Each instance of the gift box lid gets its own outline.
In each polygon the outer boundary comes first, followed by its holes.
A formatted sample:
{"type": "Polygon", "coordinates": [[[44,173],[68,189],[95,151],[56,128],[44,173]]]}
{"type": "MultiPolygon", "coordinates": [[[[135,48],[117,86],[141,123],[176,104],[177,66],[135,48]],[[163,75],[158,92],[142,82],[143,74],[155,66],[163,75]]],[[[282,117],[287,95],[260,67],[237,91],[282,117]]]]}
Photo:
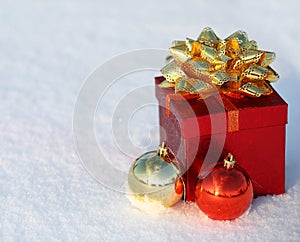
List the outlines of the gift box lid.
{"type": "MultiPolygon", "coordinates": [[[[175,90],[168,88],[161,88],[158,86],[164,79],[164,77],[155,77],[156,87],[156,96],[159,101],[159,104],[166,107],[166,99],[168,95],[170,101],[168,105],[170,112],[174,115],[181,125],[181,133],[184,138],[190,138],[200,135],[208,135],[212,134],[212,123],[211,119],[214,119],[213,133],[219,133],[224,132],[224,112],[227,112],[226,119],[227,125],[226,125],[228,133],[230,122],[228,112],[226,110],[226,105],[218,100],[215,96],[209,97],[204,100],[200,100],[195,98],[191,99],[183,99],[179,94],[173,95],[175,90]],[[199,133],[194,131],[199,128],[199,133]],[[187,104],[192,108],[186,108],[187,104]],[[197,122],[194,121],[196,117],[197,122]]],[[[267,96],[262,96],[258,98],[246,97],[238,99],[228,97],[224,98],[230,103],[230,106],[234,106],[238,114],[238,130],[253,129],[287,124],[287,103],[282,99],[278,93],[274,89],[274,92],[267,96]]]]}

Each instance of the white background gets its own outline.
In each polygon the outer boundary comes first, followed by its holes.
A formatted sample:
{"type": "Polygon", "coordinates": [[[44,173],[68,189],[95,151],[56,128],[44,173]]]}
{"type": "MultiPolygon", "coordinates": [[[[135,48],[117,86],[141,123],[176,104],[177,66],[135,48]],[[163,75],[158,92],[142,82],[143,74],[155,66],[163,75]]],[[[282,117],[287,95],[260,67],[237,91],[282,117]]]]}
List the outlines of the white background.
{"type": "MultiPolygon", "coordinates": [[[[283,241],[300,240],[300,193],[299,132],[300,53],[299,49],[300,35],[299,28],[300,18],[298,1],[254,1],[137,1],[31,1],[0,1],[0,149],[0,240],[80,241],[87,240],[130,241],[134,240],[157,241],[244,240],[283,241]],[[277,52],[277,60],[271,65],[281,76],[280,81],[273,85],[289,104],[289,122],[287,129],[286,195],[261,197],[254,200],[249,214],[231,222],[214,221],[205,217],[194,204],[179,204],[173,208],[158,214],[142,211],[134,207],[124,194],[106,188],[91,177],[83,167],[76,153],[72,135],[72,116],[76,98],[87,76],[98,66],[113,56],[132,49],[153,48],[167,49],[174,39],[196,38],[202,29],[210,25],[222,39],[238,29],[245,30],[251,39],[257,40],[260,49],[277,52]]],[[[138,125],[130,125],[135,142],[141,145],[149,134],[138,125]]],[[[157,114],[154,108],[152,114],[145,114],[143,126],[149,131],[157,122],[157,114]]],[[[151,73],[139,82],[152,83],[155,73],[151,73]]],[[[104,111],[99,115],[103,121],[110,120],[109,113],[104,111]]],[[[122,154],[115,153],[117,164],[122,162],[122,154]]],[[[113,149],[108,139],[106,146],[108,151],[113,149]]],[[[127,156],[125,169],[129,168],[127,156]]],[[[273,145],[271,140],[265,145],[273,145]]]]}

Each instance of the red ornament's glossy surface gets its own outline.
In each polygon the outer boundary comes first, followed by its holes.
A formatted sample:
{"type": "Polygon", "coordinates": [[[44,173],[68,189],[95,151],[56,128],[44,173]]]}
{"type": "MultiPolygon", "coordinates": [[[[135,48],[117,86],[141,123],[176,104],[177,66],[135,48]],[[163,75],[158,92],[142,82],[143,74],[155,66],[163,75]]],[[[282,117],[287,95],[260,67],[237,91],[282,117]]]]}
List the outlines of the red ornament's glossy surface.
{"type": "Polygon", "coordinates": [[[177,194],[181,194],[181,196],[184,192],[184,185],[182,179],[183,178],[177,178],[177,180],[175,182],[175,191],[177,194]]]}
{"type": "Polygon", "coordinates": [[[253,197],[253,189],[251,181],[248,176],[238,169],[238,167],[230,169],[225,168],[223,164],[219,164],[203,179],[199,179],[196,184],[195,189],[195,200],[200,209],[210,218],[220,220],[227,220],[234,219],[242,215],[250,207],[253,197]]]}

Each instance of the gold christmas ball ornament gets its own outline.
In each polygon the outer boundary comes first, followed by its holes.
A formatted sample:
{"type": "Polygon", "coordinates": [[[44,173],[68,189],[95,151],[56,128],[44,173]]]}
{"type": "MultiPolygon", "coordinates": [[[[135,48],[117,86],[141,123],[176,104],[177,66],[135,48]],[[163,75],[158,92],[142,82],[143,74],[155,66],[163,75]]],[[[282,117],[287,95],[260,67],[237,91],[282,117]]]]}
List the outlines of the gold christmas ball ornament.
{"type": "Polygon", "coordinates": [[[135,160],[134,164],[131,166],[128,177],[128,183],[129,191],[132,193],[133,197],[141,202],[150,202],[159,203],[166,207],[170,207],[179,201],[183,195],[184,187],[183,182],[181,177],[182,173],[178,162],[169,153],[168,146],[163,142],[157,151],[152,151],[145,153],[135,160]]]}

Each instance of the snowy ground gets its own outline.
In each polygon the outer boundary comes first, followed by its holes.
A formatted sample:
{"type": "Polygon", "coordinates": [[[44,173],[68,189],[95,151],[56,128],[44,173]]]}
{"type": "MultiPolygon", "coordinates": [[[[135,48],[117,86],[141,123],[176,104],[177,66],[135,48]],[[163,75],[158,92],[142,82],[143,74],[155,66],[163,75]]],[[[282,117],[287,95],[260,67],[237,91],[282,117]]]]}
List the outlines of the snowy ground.
{"type": "MultiPolygon", "coordinates": [[[[300,131],[298,125],[299,121],[300,59],[299,5],[297,1],[202,1],[171,1],[45,1],[0,1],[0,116],[0,240],[47,241],[91,241],[95,240],[110,241],[196,241],[203,240],[300,241],[300,165],[298,156],[300,131]],[[89,74],[98,66],[117,54],[134,49],[153,48],[167,49],[173,39],[183,39],[187,36],[195,38],[205,26],[211,26],[221,38],[239,29],[246,30],[251,39],[257,40],[261,49],[275,51],[278,59],[272,65],[282,78],[274,86],[289,104],[289,122],[287,130],[286,195],[255,198],[249,214],[231,222],[220,222],[211,220],[202,215],[195,204],[179,204],[161,214],[151,214],[135,209],[123,193],[108,189],[88,174],[77,155],[73,140],[72,123],[74,106],[81,87],[89,74]]],[[[151,112],[141,112],[133,119],[128,131],[137,146],[155,147],[155,142],[149,143],[149,130],[157,140],[157,114],[153,106],[151,112]]],[[[129,168],[128,157],[112,148],[111,138],[107,136],[107,142],[100,142],[110,158],[115,158],[117,164],[123,165],[123,171],[129,168]]],[[[100,127],[110,120],[110,105],[96,113],[97,126],[95,130],[101,137],[101,131],[109,135],[108,130],[100,127]]],[[[129,83],[119,87],[119,95],[135,82],[136,77],[147,85],[152,83],[156,72],[128,77],[129,83]]]]}

